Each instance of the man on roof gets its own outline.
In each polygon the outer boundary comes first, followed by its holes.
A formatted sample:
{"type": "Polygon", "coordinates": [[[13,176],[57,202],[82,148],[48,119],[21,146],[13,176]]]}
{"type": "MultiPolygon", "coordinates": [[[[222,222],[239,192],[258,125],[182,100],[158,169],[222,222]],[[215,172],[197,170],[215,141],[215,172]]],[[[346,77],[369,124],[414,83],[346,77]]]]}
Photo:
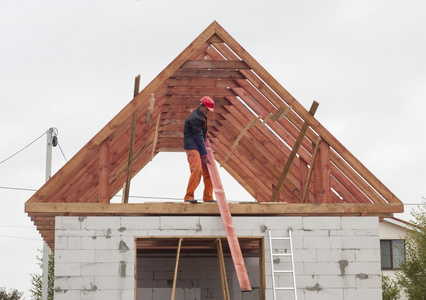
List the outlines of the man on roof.
{"type": "Polygon", "coordinates": [[[214,103],[213,99],[207,96],[201,98],[199,107],[190,114],[185,121],[184,130],[184,148],[186,152],[191,174],[190,175],[186,193],[184,200],[186,202],[193,203],[197,203],[197,201],[194,197],[194,193],[201,180],[201,175],[203,178],[204,185],[203,200],[205,202],[213,202],[213,187],[207,167],[210,162],[207,156],[205,141],[208,134],[207,129],[207,115],[210,111],[214,111],[214,103]]]}

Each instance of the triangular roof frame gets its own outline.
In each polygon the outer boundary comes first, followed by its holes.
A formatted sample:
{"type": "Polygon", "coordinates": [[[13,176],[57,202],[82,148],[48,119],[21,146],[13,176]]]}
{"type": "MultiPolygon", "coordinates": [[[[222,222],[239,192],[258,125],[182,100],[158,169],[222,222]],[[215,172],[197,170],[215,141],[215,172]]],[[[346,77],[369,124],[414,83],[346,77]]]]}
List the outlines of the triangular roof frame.
{"type": "Polygon", "coordinates": [[[183,151],[183,123],[191,108],[195,108],[203,95],[210,95],[216,102],[216,111],[209,116],[209,127],[215,158],[261,205],[258,209],[230,206],[232,214],[263,213],[267,214],[368,215],[390,216],[394,213],[403,211],[402,202],[387,188],[306,109],[214,20],[207,28],[100,131],[67,163],[27,201],[25,209],[49,244],[53,245],[52,224],[56,215],[131,215],[180,213],[201,214],[218,214],[217,208],[210,205],[178,208],[176,203],[170,211],[155,204],[109,204],[111,198],[121,190],[126,179],[132,116],[136,111],[136,124],[131,177],[135,175],[161,151],[183,151]],[[301,145],[275,201],[289,204],[278,209],[269,202],[275,188],[304,124],[310,126],[300,141],[301,145]],[[301,201],[306,181],[309,181],[305,203],[301,201]],[[308,180],[308,174],[314,160],[312,177],[308,180]],[[258,122],[251,126],[250,122],[257,118],[258,122]]]}

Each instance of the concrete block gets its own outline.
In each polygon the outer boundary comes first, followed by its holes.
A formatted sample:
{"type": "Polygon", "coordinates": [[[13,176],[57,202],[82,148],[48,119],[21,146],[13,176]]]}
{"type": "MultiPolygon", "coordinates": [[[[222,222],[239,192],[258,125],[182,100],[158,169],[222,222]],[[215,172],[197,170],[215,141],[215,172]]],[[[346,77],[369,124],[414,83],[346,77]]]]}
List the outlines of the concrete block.
{"type": "Polygon", "coordinates": [[[343,289],[326,289],[318,290],[322,287],[316,286],[314,286],[312,291],[310,290],[305,290],[305,300],[340,300],[344,299],[343,293],[343,289]]]}
{"type": "MultiPolygon", "coordinates": [[[[315,249],[311,249],[313,250],[294,250],[294,261],[297,262],[310,262],[317,261],[317,253],[315,249]]],[[[327,250],[325,251],[329,251],[331,250],[327,250]]]]}
{"type": "Polygon", "coordinates": [[[128,263],[134,262],[134,251],[128,251],[124,252],[117,250],[86,250],[94,252],[94,262],[103,262],[112,263],[117,262],[124,261],[128,263]]]}
{"type": "Polygon", "coordinates": [[[380,262],[357,262],[355,263],[349,263],[346,269],[346,274],[350,274],[355,275],[362,273],[364,274],[375,275],[380,275],[381,273],[381,266],[380,262]]]}
{"type": "MultiPolygon", "coordinates": [[[[340,275],[341,273],[340,267],[338,263],[328,262],[316,262],[312,263],[306,262],[305,261],[303,270],[304,270],[303,274],[306,275],[340,275]]],[[[295,273],[298,274],[300,273],[295,273]]]]}
{"type": "Polygon", "coordinates": [[[233,219],[234,226],[236,230],[248,230],[246,229],[255,230],[262,230],[266,231],[265,224],[265,218],[263,217],[256,218],[250,217],[235,217],[231,218],[233,219]]]}
{"type": "Polygon", "coordinates": [[[60,227],[57,229],[65,229],[70,230],[72,229],[77,230],[81,229],[81,219],[78,218],[80,217],[61,217],[61,220],[58,222],[60,227]]]}
{"type": "Polygon", "coordinates": [[[54,271],[55,276],[80,276],[82,275],[81,270],[81,263],[77,262],[73,263],[63,262],[55,262],[55,273],[54,271]]]}
{"type": "Polygon", "coordinates": [[[304,230],[325,229],[341,229],[341,218],[339,217],[303,217],[303,228],[304,230]]]}
{"type": "Polygon", "coordinates": [[[342,248],[342,238],[338,236],[328,237],[322,236],[324,237],[311,237],[307,236],[309,237],[303,237],[303,248],[306,249],[338,249],[342,248]]]}
{"type": "Polygon", "coordinates": [[[379,288],[375,288],[353,289],[345,289],[344,291],[343,300],[349,300],[370,299],[382,299],[382,292],[381,287],[377,287],[379,288]]]}
{"type": "MultiPolygon", "coordinates": [[[[217,216],[218,217],[214,216],[214,217],[207,216],[205,217],[200,217],[200,223],[199,223],[202,230],[222,230],[224,229],[221,217],[217,216]]],[[[233,217],[234,225],[235,227],[235,220],[233,217]]]]}
{"type": "Polygon", "coordinates": [[[82,249],[89,249],[112,250],[124,250],[125,248],[129,250],[133,250],[135,246],[135,242],[133,237],[113,237],[109,238],[103,237],[82,237],[82,249]]]}
{"type": "Polygon", "coordinates": [[[103,216],[99,217],[87,217],[84,222],[85,223],[83,228],[86,229],[106,229],[110,228],[112,230],[118,230],[121,226],[121,218],[119,217],[110,217],[103,216]]]}
{"type": "Polygon", "coordinates": [[[319,262],[337,262],[340,260],[355,261],[356,259],[355,254],[355,250],[349,249],[351,250],[331,249],[316,249],[316,254],[318,263],[319,262]]]}
{"type": "Polygon", "coordinates": [[[55,236],[62,237],[74,237],[91,236],[95,235],[95,230],[84,230],[76,229],[66,230],[62,229],[60,230],[56,230],[55,232],[55,236]]]}
{"type": "Polygon", "coordinates": [[[286,218],[280,217],[264,217],[264,225],[266,226],[265,230],[266,229],[282,230],[287,233],[288,229],[301,229],[303,225],[302,217],[284,217],[286,218]]]}
{"type": "Polygon", "coordinates": [[[352,236],[354,235],[354,231],[349,229],[330,229],[329,231],[329,235],[332,236],[352,236]]]}
{"type": "Polygon", "coordinates": [[[98,276],[96,277],[95,278],[95,284],[98,290],[114,290],[133,289],[134,287],[134,277],[132,276],[121,277],[113,276],[98,276]]]}
{"type": "Polygon", "coordinates": [[[342,229],[353,229],[351,230],[360,229],[378,229],[378,217],[342,217],[341,224],[342,222],[342,229]]]}
{"type": "Polygon", "coordinates": [[[78,262],[82,263],[89,262],[94,262],[95,260],[95,255],[94,250],[56,250],[55,253],[55,263],[58,262],[68,263],[69,262],[78,262]]]}
{"type": "Polygon", "coordinates": [[[192,217],[161,217],[160,222],[160,229],[163,230],[191,230],[189,229],[196,230],[201,230],[200,219],[200,217],[194,217],[190,216],[192,217]]]}
{"type": "Polygon", "coordinates": [[[121,217],[121,224],[120,228],[122,228],[123,232],[129,230],[137,230],[160,229],[160,217],[154,217],[148,216],[146,217],[121,217]]]}
{"type": "Polygon", "coordinates": [[[375,288],[379,286],[381,286],[381,275],[371,275],[363,273],[360,273],[355,276],[356,288],[375,288]]]}
{"type": "Polygon", "coordinates": [[[56,291],[55,289],[54,295],[54,299],[57,300],[81,300],[80,295],[81,294],[80,290],[60,290],[56,291]]]}
{"type": "Polygon", "coordinates": [[[350,237],[346,236],[342,236],[344,237],[341,237],[341,247],[344,249],[375,249],[380,248],[380,244],[379,239],[377,236],[354,236],[350,237]]]}
{"type": "MultiPolygon", "coordinates": [[[[89,263],[81,264],[81,272],[82,276],[122,276],[122,267],[123,267],[121,262],[115,262],[113,263],[89,263]]],[[[125,263],[125,276],[134,276],[134,263],[125,263]]]]}
{"type": "Polygon", "coordinates": [[[329,236],[330,234],[329,235],[330,230],[328,229],[301,229],[297,230],[293,230],[292,233],[293,236],[299,236],[303,237],[308,236],[312,237],[321,236],[329,236]]]}
{"type": "Polygon", "coordinates": [[[95,277],[71,277],[67,276],[63,277],[59,276],[55,276],[55,289],[64,291],[65,290],[92,290],[96,289],[95,286],[95,277]]]}
{"type": "Polygon", "coordinates": [[[80,237],[68,237],[66,238],[67,242],[67,249],[70,250],[77,250],[82,249],[82,238],[80,237]]]}
{"type": "Polygon", "coordinates": [[[65,249],[63,250],[67,249],[67,238],[62,236],[59,236],[55,235],[55,249],[65,249]]]}
{"type": "Polygon", "coordinates": [[[62,223],[62,217],[56,216],[55,219],[55,230],[60,229],[61,229],[62,223]]]}
{"type": "MultiPolygon", "coordinates": [[[[152,300],[153,294],[153,288],[137,288],[137,300],[152,300]]],[[[130,297],[129,299],[131,299],[130,297]]]]}

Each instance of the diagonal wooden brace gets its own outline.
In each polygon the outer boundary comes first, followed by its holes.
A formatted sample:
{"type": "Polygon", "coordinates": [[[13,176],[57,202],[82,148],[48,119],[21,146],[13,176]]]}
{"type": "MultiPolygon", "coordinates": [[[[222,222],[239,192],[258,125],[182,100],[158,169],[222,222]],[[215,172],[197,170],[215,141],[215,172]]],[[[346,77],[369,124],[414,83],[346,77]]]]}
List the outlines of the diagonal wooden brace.
{"type": "MultiPolygon", "coordinates": [[[[268,202],[275,202],[276,199],[278,195],[286,177],[288,173],[299,148],[308,128],[309,128],[309,124],[305,121],[301,129],[298,137],[289,156],[288,160],[287,160],[282,173],[279,178],[277,185],[276,185],[271,197],[268,202]]],[[[318,102],[314,101],[310,109],[309,113],[313,116],[318,108],[319,104],[318,102]]]]}

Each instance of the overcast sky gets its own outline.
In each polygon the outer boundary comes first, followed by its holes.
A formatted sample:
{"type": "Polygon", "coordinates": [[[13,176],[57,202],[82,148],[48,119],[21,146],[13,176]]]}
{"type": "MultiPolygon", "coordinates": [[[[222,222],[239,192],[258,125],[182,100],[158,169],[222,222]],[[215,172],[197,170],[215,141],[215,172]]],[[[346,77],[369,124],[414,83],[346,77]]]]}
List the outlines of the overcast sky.
{"type": "MultiPolygon", "coordinates": [[[[321,103],[315,117],[404,203],[420,203],[426,192],[425,122],[426,100],[426,1],[336,1],[229,1],[104,1],[0,1],[0,130],[1,134],[0,161],[5,160],[39,137],[51,127],[57,127],[60,145],[67,159],[71,158],[132,99],[135,75],[141,74],[141,89],[145,86],[179,54],[215,19],[308,110],[313,100],[321,103]]],[[[13,288],[26,292],[31,287],[29,274],[39,271],[35,258],[42,245],[41,237],[24,211],[24,203],[34,192],[20,189],[38,189],[45,181],[46,135],[28,148],[0,165],[0,287],[13,288]],[[19,188],[13,191],[4,187],[19,188]]],[[[132,182],[130,195],[169,198],[183,198],[189,173],[184,153],[158,155],[132,182]]],[[[228,199],[242,201],[251,199],[231,177],[221,174],[228,199]]],[[[53,174],[66,162],[57,146],[53,151],[53,174]]],[[[409,221],[410,215],[406,213],[395,216],[409,221]]],[[[131,198],[131,202],[146,200],[131,198]]]]}

